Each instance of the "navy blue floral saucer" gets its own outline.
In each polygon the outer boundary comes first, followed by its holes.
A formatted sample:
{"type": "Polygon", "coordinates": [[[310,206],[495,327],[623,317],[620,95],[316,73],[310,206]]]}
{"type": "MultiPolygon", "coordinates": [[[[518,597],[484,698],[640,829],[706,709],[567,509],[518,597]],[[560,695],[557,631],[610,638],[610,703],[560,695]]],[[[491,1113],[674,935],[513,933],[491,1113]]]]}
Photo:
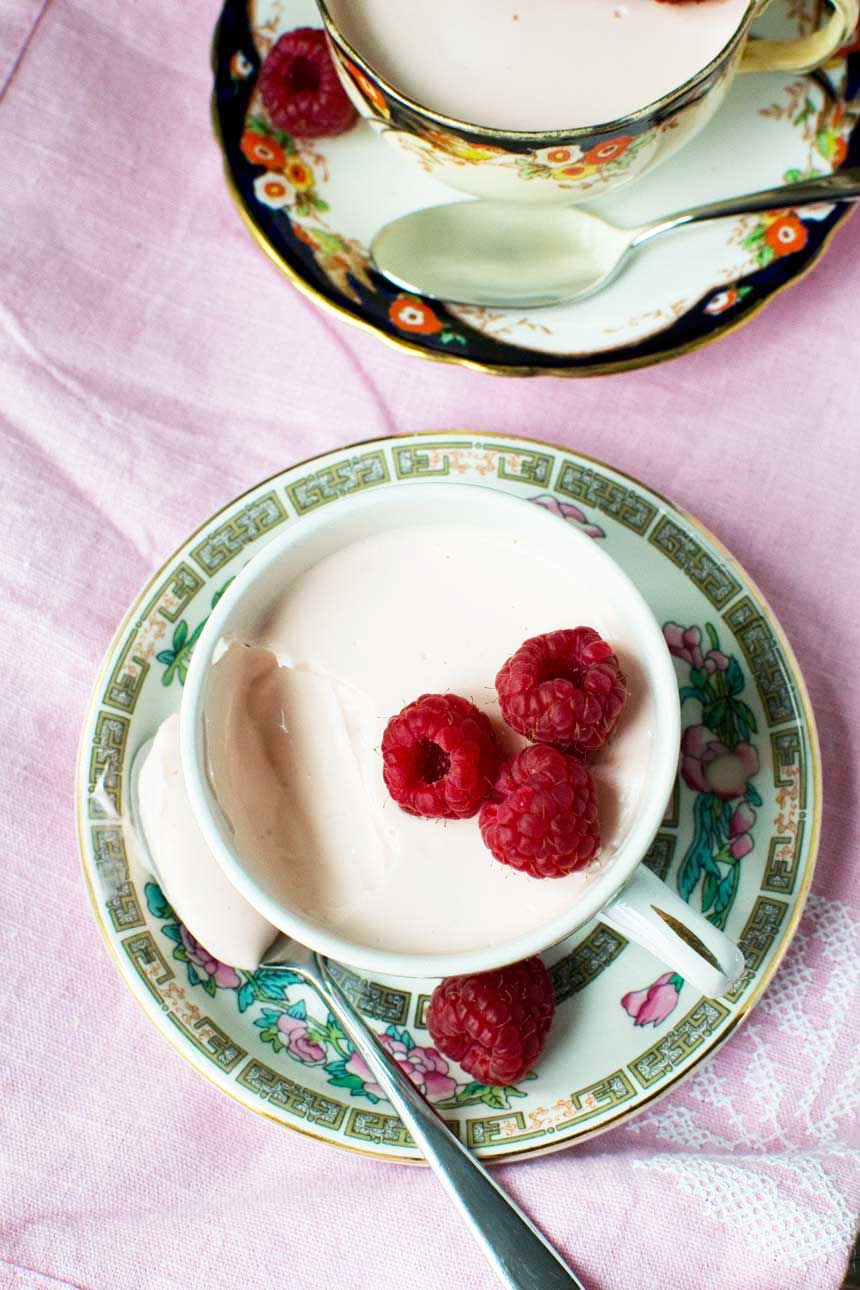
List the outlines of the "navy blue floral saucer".
{"type": "MultiPolygon", "coordinates": [[[[294,139],[270,123],[255,87],[258,71],[269,47],[285,30],[321,23],[312,0],[226,0],[213,42],[213,118],[229,188],[251,233],[295,285],[325,307],[405,351],[501,374],[591,375],[627,370],[675,357],[714,340],[753,318],[774,295],[810,270],[852,208],[825,206],[730,219],[672,236],[642,251],[626,272],[600,294],[583,302],[536,311],[447,306],[400,292],[371,269],[366,248],[379,226],[408,211],[450,200],[452,192],[436,179],[429,159],[424,174],[412,159],[381,143],[363,121],[338,138],[310,142],[294,139]]],[[[810,76],[739,77],[715,121],[681,153],[634,184],[593,203],[592,208],[621,224],[637,224],[691,204],[832,171],[845,163],[860,164],[860,40],[824,71],[810,76]]],[[[762,21],[768,35],[785,36],[814,25],[815,0],[776,0],[762,21]]],[[[535,155],[534,166],[551,174],[554,158],[535,155]]],[[[599,164],[621,165],[619,158],[609,154],[599,164]]]]}

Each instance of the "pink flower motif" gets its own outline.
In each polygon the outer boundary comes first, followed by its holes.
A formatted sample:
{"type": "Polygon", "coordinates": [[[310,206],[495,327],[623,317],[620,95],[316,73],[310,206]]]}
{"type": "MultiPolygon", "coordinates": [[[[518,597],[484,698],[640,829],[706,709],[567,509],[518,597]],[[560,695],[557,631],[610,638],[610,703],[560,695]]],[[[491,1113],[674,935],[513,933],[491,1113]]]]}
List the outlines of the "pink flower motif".
{"type": "Polygon", "coordinates": [[[214,958],[193,936],[184,926],[179,926],[182,943],[198,974],[213,980],[218,988],[233,989],[240,987],[241,980],[235,969],[214,958]]]}
{"type": "Polygon", "coordinates": [[[700,670],[703,666],[703,657],[701,649],[701,630],[695,625],[685,628],[673,622],[664,624],[663,633],[670,653],[674,656],[682,659],[695,669],[700,670]]]}
{"type": "Polygon", "coordinates": [[[719,741],[710,738],[710,732],[703,724],[686,728],[681,743],[681,770],[685,782],[694,791],[713,794],[722,800],[731,800],[745,796],[748,782],[759,772],[759,761],[756,749],[748,743],[739,743],[732,751],[719,741]]]}
{"type": "Polygon", "coordinates": [[[727,671],[729,666],[730,660],[722,651],[716,650],[712,650],[704,657],[704,669],[710,673],[717,671],[727,671]]]}
{"type": "Polygon", "coordinates": [[[281,1041],[292,1055],[305,1064],[318,1065],[325,1061],[326,1050],[308,1037],[306,1019],[292,1016],[287,1012],[279,1015],[277,1025],[281,1041]]]}
{"type": "Polygon", "coordinates": [[[667,1018],[676,1006],[683,981],[677,974],[667,972],[646,988],[626,994],[621,1000],[621,1005],[633,1019],[636,1026],[651,1024],[655,1027],[667,1018]]]}
{"type": "Polygon", "coordinates": [[[729,828],[730,838],[728,849],[733,858],[738,861],[751,852],[755,843],[750,833],[756,821],[756,814],[747,801],[743,800],[737,806],[732,815],[729,828]]]}
{"type": "Polygon", "coordinates": [[[756,813],[747,801],[741,801],[733,812],[730,823],[730,835],[734,837],[750,832],[756,821],[756,813]]]}
{"type": "Polygon", "coordinates": [[[754,848],[754,842],[752,838],[749,834],[742,834],[731,841],[729,845],[729,852],[735,860],[743,859],[754,848]]]}
{"type": "MultiPolygon", "coordinates": [[[[448,1073],[448,1063],[434,1048],[415,1046],[408,1050],[402,1041],[384,1033],[380,1040],[423,1095],[431,1102],[439,1101],[453,1095],[457,1087],[456,1082],[448,1073]]],[[[346,1071],[362,1079],[366,1093],[384,1100],[385,1094],[375,1081],[364,1060],[358,1052],[353,1052],[346,1064],[346,1071]]]]}
{"type": "Polygon", "coordinates": [[[596,539],[605,537],[605,531],[600,527],[590,522],[584,512],[579,508],[571,504],[560,502],[549,493],[530,499],[536,504],[555,515],[576,526],[588,536],[596,539]]]}

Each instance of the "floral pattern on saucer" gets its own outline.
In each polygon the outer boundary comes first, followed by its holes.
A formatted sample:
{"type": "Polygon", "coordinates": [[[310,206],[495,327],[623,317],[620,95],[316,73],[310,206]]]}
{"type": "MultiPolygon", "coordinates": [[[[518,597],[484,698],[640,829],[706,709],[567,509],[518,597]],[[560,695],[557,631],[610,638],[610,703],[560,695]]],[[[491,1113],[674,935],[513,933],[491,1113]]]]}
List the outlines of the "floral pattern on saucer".
{"type": "Polygon", "coordinates": [[[465,431],[417,434],[338,450],[283,472],[227,505],[181,547],[134,602],[111,647],[83,731],[77,786],[78,821],[83,864],[97,920],[125,981],[163,1034],[192,1064],[247,1107],[328,1142],[399,1161],[416,1158],[411,1142],[338,1028],[308,988],[284,972],[243,971],[218,961],[182,927],[157,884],[143,868],[128,820],[128,771],[137,749],[180,704],[188,663],[203,624],[230,580],[273,534],[352,494],[401,481],[418,488],[426,479],[496,488],[543,508],[601,543],[636,580],[660,621],[677,663],[686,724],[681,774],[645,863],[739,940],[746,958],[745,976],[725,999],[701,999],[687,982],[599,921],[545,954],[559,1006],[550,1041],[534,1077],[508,1089],[480,1086],[435,1050],[424,1023],[433,981],[363,978],[345,966],[338,969],[340,983],[375,1026],[392,1052],[470,1146],[489,1158],[520,1158],[603,1129],[630,1115],[692,1070],[746,1015],[771,976],[799,918],[814,863],[820,816],[819,754],[802,680],[773,616],[743,572],[702,528],[644,486],[596,462],[550,445],[465,431]]]}
{"type": "MultiPolygon", "coordinates": [[[[676,889],[687,903],[700,891],[699,909],[714,925],[724,930],[739,890],[742,861],[754,850],[757,813],[764,803],[754,781],[760,770],[759,748],[750,740],[759,732],[756,716],[743,696],[748,681],[736,655],[727,655],[720,647],[720,638],[712,622],[685,627],[669,621],[662,630],[671,655],[685,666],[687,683],[680,687],[682,712],[689,712],[688,703],[695,704],[695,717],[682,733],[680,772],[684,785],[696,795],[692,810],[693,834],[676,874],[676,889]]],[[[622,996],[621,1005],[639,1027],[650,1023],[656,1030],[674,1011],[685,980],[677,973],[667,972],[647,987],[622,996]]]]}
{"type": "MultiPolygon", "coordinates": [[[[464,363],[502,374],[591,374],[631,368],[672,357],[717,338],[758,312],[770,298],[809,271],[851,209],[847,206],[774,212],[764,218],[740,217],[667,238],[642,252],[613,284],[591,299],[566,306],[528,311],[454,307],[402,294],[373,270],[366,251],[378,227],[410,210],[452,200],[452,191],[434,178],[441,156],[462,167],[493,159],[452,134],[443,153],[426,148],[413,135],[401,134],[402,147],[422,153],[426,175],[376,138],[373,130],[399,133],[380,105],[374,127],[362,122],[342,137],[310,145],[278,134],[267,117],[255,89],[256,75],[269,47],[283,30],[319,21],[312,0],[226,0],[214,41],[213,113],[229,186],[255,236],[296,285],[343,317],[416,354],[464,363]]],[[[534,183],[592,188],[596,211],[620,223],[634,224],[731,191],[749,191],[860,162],[860,51],[853,49],[814,76],[738,77],[725,105],[702,137],[636,183],[601,198],[602,179],[636,165],[636,157],[659,145],[660,125],[633,137],[621,134],[584,150],[572,145],[520,155],[515,162],[534,183]]],[[[759,23],[763,35],[788,36],[815,26],[817,0],[775,0],[759,23]]],[[[541,212],[535,207],[536,237],[541,212]]]]}
{"type": "MultiPolygon", "coordinates": [[[[287,970],[260,968],[254,972],[234,968],[214,958],[180,922],[158,884],[150,880],[143,886],[147,910],[159,922],[162,935],[174,945],[171,957],[185,965],[189,985],[215,998],[219,991],[232,992],[239,1014],[250,1011],[261,1042],[270,1045],[274,1052],[305,1066],[322,1066],[331,1085],[348,1090],[351,1097],[362,1097],[373,1104],[385,1099],[363,1060],[334,1017],[328,1014],[323,1025],[309,1012],[303,994],[308,993],[300,978],[287,970]]],[[[391,1025],[382,1033],[382,1041],[423,1094],[443,1109],[482,1104],[497,1109],[508,1109],[511,1099],[527,1095],[516,1086],[487,1086],[468,1079],[457,1080],[451,1073],[451,1063],[432,1046],[416,1044],[409,1030],[391,1025]]],[[[312,1011],[316,1002],[311,995],[312,1011]]]]}

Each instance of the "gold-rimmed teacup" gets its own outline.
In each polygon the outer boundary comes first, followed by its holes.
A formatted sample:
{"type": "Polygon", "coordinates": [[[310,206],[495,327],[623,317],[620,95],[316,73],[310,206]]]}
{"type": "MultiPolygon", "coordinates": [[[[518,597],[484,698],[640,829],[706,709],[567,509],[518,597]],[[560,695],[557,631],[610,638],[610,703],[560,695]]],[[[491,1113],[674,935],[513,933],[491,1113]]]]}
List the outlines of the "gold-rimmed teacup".
{"type": "Polygon", "coordinates": [[[737,73],[772,72],[806,73],[824,64],[849,38],[857,25],[859,0],[829,0],[832,12],[818,31],[789,40],[749,40],[750,28],[771,0],[751,0],[732,37],[717,56],[698,73],[661,98],[613,121],[570,129],[520,132],[459,121],[433,110],[404,95],[375,70],[341,32],[324,0],[318,1],[338,73],[354,105],[376,130],[450,187],[485,199],[541,204],[573,204],[601,196],[648,173],[695,137],[719,110],[737,73]]]}

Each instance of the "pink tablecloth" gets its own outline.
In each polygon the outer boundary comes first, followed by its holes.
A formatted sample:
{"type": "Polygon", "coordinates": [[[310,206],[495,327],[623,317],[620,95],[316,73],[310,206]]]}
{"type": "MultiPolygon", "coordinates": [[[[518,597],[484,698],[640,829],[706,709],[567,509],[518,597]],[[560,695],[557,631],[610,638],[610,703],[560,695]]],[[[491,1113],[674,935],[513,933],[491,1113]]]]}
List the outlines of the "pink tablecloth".
{"type": "Polygon", "coordinates": [[[226,499],[282,465],[320,450],[386,431],[462,426],[537,434],[605,458],[687,505],[724,538],[763,586],[795,642],[820,720],[829,800],[819,869],[806,919],[775,984],[749,1023],[695,1079],[638,1120],[575,1151],[503,1171],[504,1182],[575,1262],[593,1290],[654,1286],[780,1290],[839,1285],[860,1200],[858,1013],[860,1009],[860,862],[856,843],[860,702],[856,676],[858,498],[860,481],[857,387],[860,218],[839,234],[829,258],[747,330],[669,366],[592,383],[503,381],[410,359],[327,317],[291,290],[249,240],[227,198],[207,121],[207,42],[218,4],[5,0],[0,15],[3,264],[0,381],[3,540],[0,561],[2,932],[0,943],[0,1285],[17,1286],[256,1288],[387,1290],[434,1284],[465,1290],[490,1284],[478,1257],[431,1176],[328,1150],[243,1111],[186,1066],[145,1019],[108,959],[82,892],[72,817],[72,777],[79,728],[100,656],[137,587],[194,525],[226,499]]]}

